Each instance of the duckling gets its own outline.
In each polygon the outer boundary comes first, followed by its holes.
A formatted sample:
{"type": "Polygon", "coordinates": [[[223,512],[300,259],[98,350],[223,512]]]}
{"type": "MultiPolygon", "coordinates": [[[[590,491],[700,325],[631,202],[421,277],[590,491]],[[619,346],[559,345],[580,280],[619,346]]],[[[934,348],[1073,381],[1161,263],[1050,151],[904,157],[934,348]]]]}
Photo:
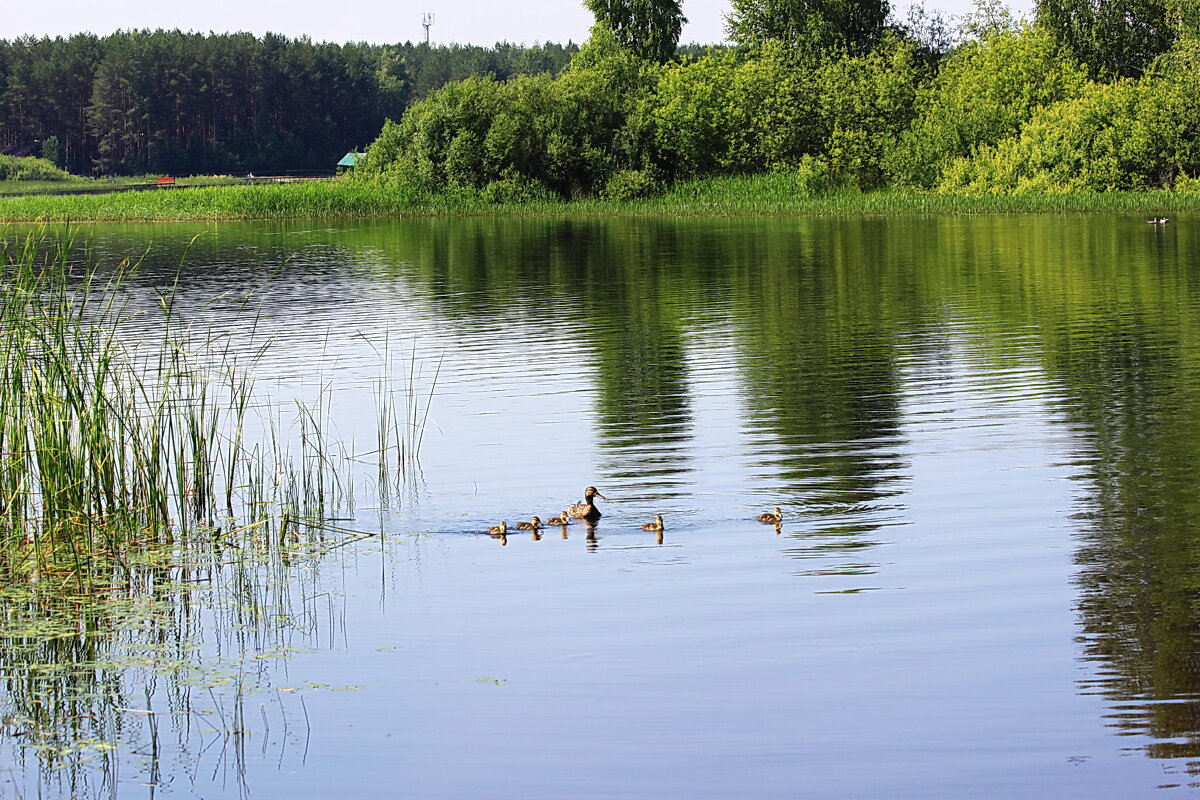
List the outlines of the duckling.
{"type": "Polygon", "coordinates": [[[494,536],[502,536],[507,534],[507,525],[506,521],[502,521],[499,525],[490,527],[487,532],[494,536]]]}
{"type": "Polygon", "coordinates": [[[644,523],[641,527],[642,530],[651,531],[664,531],[664,524],[662,515],[656,515],[656,521],[644,523]]]}
{"type": "Polygon", "coordinates": [[[765,513],[761,514],[756,517],[757,521],[766,524],[780,525],[782,521],[782,512],[780,508],[776,507],[773,513],[765,513]]]}
{"type": "Polygon", "coordinates": [[[593,497],[599,497],[602,499],[606,499],[594,486],[590,486],[585,489],[583,502],[570,505],[568,509],[569,516],[573,518],[579,518],[591,522],[601,517],[601,511],[593,504],[593,497]]]}
{"type": "Polygon", "coordinates": [[[548,525],[564,526],[569,524],[570,518],[567,511],[565,510],[561,512],[561,516],[556,517],[552,517],[547,520],[548,525]]]}
{"type": "Polygon", "coordinates": [[[540,518],[536,515],[531,517],[531,521],[523,521],[517,524],[516,528],[520,530],[537,530],[541,528],[542,524],[540,518]]]}

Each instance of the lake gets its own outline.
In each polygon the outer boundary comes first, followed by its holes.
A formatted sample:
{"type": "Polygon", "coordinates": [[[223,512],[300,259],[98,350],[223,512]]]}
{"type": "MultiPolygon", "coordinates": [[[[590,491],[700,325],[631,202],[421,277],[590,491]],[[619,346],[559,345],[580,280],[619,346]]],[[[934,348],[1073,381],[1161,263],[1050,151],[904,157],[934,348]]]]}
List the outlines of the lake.
{"type": "Polygon", "coordinates": [[[135,608],[45,647],[28,634],[4,633],[2,797],[603,798],[1115,797],[1190,794],[1200,789],[1200,473],[1200,219],[1150,226],[1140,216],[1086,215],[743,218],[479,218],[358,222],[83,227],[79,232],[101,264],[147,254],[127,289],[131,309],[151,309],[173,290],[178,315],[199,331],[232,330],[253,371],[264,404],[316,403],[346,463],[341,506],[320,547],[251,567],[222,553],[185,599],[147,586],[129,594],[135,608]],[[393,398],[420,454],[385,477],[371,464],[381,397],[393,398]],[[599,522],[488,536],[488,526],[559,514],[591,484],[603,494],[599,522]],[[53,685],[57,713],[37,715],[53,685]],[[779,527],[754,520],[778,506],[779,527]],[[662,535],[640,528],[662,514],[662,535]]]}

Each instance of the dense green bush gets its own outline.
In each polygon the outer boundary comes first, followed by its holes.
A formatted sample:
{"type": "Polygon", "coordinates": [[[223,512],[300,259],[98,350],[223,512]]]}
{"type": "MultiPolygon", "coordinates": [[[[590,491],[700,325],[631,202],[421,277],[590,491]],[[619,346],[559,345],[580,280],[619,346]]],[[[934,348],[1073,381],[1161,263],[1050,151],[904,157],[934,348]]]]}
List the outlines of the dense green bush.
{"type": "Polygon", "coordinates": [[[1038,108],[1081,94],[1088,81],[1083,70],[1060,51],[1049,36],[1035,26],[1021,25],[992,31],[980,39],[964,45],[944,62],[935,79],[918,90],[915,102],[916,116],[909,130],[904,132],[889,161],[888,170],[892,183],[926,188],[938,185],[943,169],[978,150],[1017,134],[1038,108]]]}
{"type": "Polygon", "coordinates": [[[1152,124],[1152,117],[1142,112],[1160,102],[1158,86],[1126,80],[1111,84],[1091,84],[1082,96],[1040,109],[1018,135],[981,149],[972,159],[958,159],[946,170],[938,189],[944,193],[997,194],[1061,193],[1080,191],[1105,191],[1158,188],[1165,183],[1169,172],[1165,157],[1169,132],[1152,124]]]}
{"type": "Polygon", "coordinates": [[[619,170],[609,177],[604,190],[604,198],[621,201],[637,199],[651,196],[658,192],[658,183],[651,174],[643,170],[619,170]]]}
{"type": "Polygon", "coordinates": [[[736,54],[728,52],[719,56],[702,58],[671,66],[664,70],[655,88],[655,95],[649,105],[654,134],[654,143],[674,178],[687,178],[719,172],[728,166],[728,155],[734,130],[730,109],[735,100],[732,92],[733,80],[738,67],[736,54]]]}
{"type": "Polygon", "coordinates": [[[1017,134],[979,149],[970,158],[957,158],[944,172],[937,189],[944,193],[999,194],[1064,193],[1082,191],[1132,191],[1192,187],[1192,176],[1200,174],[1200,49],[1188,44],[1158,61],[1156,70],[1137,80],[1123,79],[1108,83],[1088,83],[1077,96],[1038,108],[1017,134]]]}
{"type": "Polygon", "coordinates": [[[66,180],[71,177],[68,173],[57,167],[47,159],[35,157],[17,157],[0,155],[0,180],[33,181],[59,181],[66,180]]]}
{"type": "Polygon", "coordinates": [[[511,191],[541,195],[546,189],[567,198],[600,192],[612,176],[624,170],[655,172],[652,133],[642,105],[658,67],[616,46],[608,32],[599,29],[562,77],[526,76],[503,82],[487,77],[475,77],[447,85],[411,107],[398,124],[389,121],[356,170],[356,180],[381,180],[403,186],[416,195],[473,193],[489,187],[491,195],[505,195],[511,191]]]}
{"type": "Polygon", "coordinates": [[[517,203],[538,203],[551,202],[557,199],[544,185],[533,179],[520,174],[513,169],[503,174],[500,178],[489,183],[482,189],[480,196],[484,201],[494,204],[517,203]]]}
{"type": "Polygon", "coordinates": [[[795,169],[795,188],[798,195],[805,197],[817,197],[824,194],[835,187],[835,182],[827,164],[824,160],[810,155],[804,155],[795,169]]]}
{"type": "Polygon", "coordinates": [[[839,183],[862,189],[878,188],[886,183],[885,156],[897,147],[898,139],[913,120],[916,95],[922,72],[915,45],[889,36],[879,48],[862,56],[827,61],[818,72],[818,94],[824,124],[829,133],[823,149],[829,170],[839,183]]]}
{"type": "Polygon", "coordinates": [[[668,67],[662,73],[650,102],[655,142],[663,166],[676,178],[689,178],[708,174],[753,172],[796,163],[803,155],[819,148],[827,134],[819,109],[815,74],[811,70],[798,68],[784,46],[772,42],[748,56],[732,51],[668,67]]]}

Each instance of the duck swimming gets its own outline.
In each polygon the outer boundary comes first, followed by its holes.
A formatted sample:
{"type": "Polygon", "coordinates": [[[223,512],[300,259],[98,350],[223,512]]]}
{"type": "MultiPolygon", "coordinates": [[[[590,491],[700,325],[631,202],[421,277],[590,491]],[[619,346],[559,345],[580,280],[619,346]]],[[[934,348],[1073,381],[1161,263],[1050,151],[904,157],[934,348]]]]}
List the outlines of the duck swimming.
{"type": "Polygon", "coordinates": [[[589,521],[593,521],[601,517],[601,511],[593,504],[593,498],[598,497],[602,499],[607,499],[593,486],[588,486],[584,492],[584,502],[570,505],[568,509],[568,513],[570,517],[583,519],[589,521]]]}
{"type": "Polygon", "coordinates": [[[517,529],[524,530],[536,530],[541,528],[542,524],[540,518],[536,515],[531,518],[531,521],[523,521],[517,524],[517,529]]]}
{"type": "Polygon", "coordinates": [[[488,533],[495,536],[505,535],[507,532],[507,525],[506,521],[502,521],[499,525],[490,527],[488,533]]]}
{"type": "Polygon", "coordinates": [[[1147,224],[1159,225],[1163,225],[1169,223],[1170,219],[1165,217],[1155,217],[1147,220],[1147,224]]]}
{"type": "Polygon", "coordinates": [[[557,525],[561,526],[569,524],[570,518],[567,511],[563,510],[560,517],[552,517],[547,520],[547,525],[557,525]]]}
{"type": "Polygon", "coordinates": [[[644,523],[641,527],[642,530],[651,531],[664,531],[664,524],[662,515],[656,515],[656,521],[644,523]]]}
{"type": "Polygon", "coordinates": [[[773,513],[763,513],[756,517],[757,521],[767,524],[779,525],[782,521],[782,512],[780,508],[776,507],[773,513]]]}

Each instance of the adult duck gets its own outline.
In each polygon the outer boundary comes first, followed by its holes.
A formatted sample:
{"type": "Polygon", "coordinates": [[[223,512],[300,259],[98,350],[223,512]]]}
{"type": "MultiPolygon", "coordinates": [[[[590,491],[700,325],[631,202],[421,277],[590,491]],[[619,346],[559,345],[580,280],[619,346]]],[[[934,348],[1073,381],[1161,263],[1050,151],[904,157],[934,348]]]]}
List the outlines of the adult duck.
{"type": "Polygon", "coordinates": [[[781,508],[776,507],[773,513],[770,512],[761,514],[756,517],[757,521],[766,524],[780,525],[782,521],[782,513],[781,508]]]}
{"type": "Polygon", "coordinates": [[[655,521],[644,523],[641,527],[642,530],[649,531],[656,531],[660,532],[664,530],[664,524],[662,515],[657,515],[655,521]]]}
{"type": "Polygon", "coordinates": [[[593,498],[607,499],[593,486],[588,486],[584,492],[584,502],[572,504],[568,508],[569,517],[581,519],[591,522],[601,517],[601,511],[594,505],[593,498]]]}

